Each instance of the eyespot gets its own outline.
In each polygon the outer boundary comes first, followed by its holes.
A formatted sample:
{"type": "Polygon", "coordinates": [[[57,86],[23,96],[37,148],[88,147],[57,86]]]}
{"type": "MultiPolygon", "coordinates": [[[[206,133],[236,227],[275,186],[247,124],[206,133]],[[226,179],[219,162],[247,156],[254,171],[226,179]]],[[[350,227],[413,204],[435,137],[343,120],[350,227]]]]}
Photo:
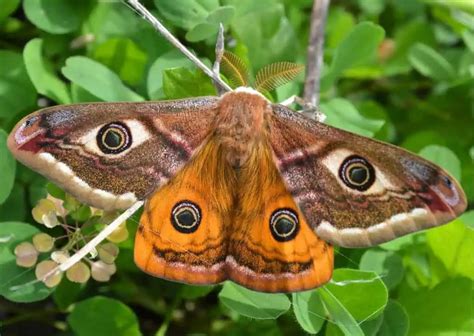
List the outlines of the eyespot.
{"type": "Polygon", "coordinates": [[[200,224],[201,220],[201,210],[198,205],[190,201],[185,200],[177,203],[173,208],[171,214],[171,222],[174,228],[178,231],[182,233],[191,233],[195,232],[198,228],[200,224]]]}
{"type": "Polygon", "coordinates": [[[299,230],[299,222],[298,217],[295,211],[291,209],[287,208],[282,208],[274,211],[270,218],[270,230],[272,235],[274,239],[280,242],[284,242],[289,241],[295,238],[299,230]]]}
{"type": "Polygon", "coordinates": [[[355,155],[351,155],[344,160],[341,165],[339,171],[339,176],[342,180],[349,188],[358,190],[359,191],[364,191],[368,189],[372,186],[375,181],[375,171],[372,165],[365,159],[359,156],[355,155]]]}
{"type": "Polygon", "coordinates": [[[132,140],[131,134],[129,129],[124,123],[118,122],[113,122],[106,125],[99,129],[96,139],[97,145],[102,152],[106,154],[117,154],[123,152],[131,146],[132,140]]]}

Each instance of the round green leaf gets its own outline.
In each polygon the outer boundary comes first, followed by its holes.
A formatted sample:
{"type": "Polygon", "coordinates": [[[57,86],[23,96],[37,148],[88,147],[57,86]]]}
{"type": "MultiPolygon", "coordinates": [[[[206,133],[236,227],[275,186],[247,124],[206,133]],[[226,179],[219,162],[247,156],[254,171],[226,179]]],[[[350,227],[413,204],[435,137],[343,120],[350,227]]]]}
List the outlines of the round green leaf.
{"type": "Polygon", "coordinates": [[[382,312],[388,300],[388,292],[387,288],[381,279],[376,273],[351,269],[340,268],[335,270],[331,282],[323,287],[330,292],[347,310],[357,321],[360,321],[375,317],[382,312]]]}
{"type": "Polygon", "coordinates": [[[452,65],[440,54],[430,47],[421,43],[418,43],[411,48],[409,54],[409,59],[412,66],[422,74],[428,77],[430,77],[438,81],[451,81],[456,79],[456,73],[452,65]]]}
{"type": "Polygon", "coordinates": [[[209,77],[199,70],[192,70],[181,67],[182,68],[177,68],[165,70],[163,74],[163,91],[168,99],[176,99],[190,97],[200,96],[215,95],[215,89],[209,77]]]}
{"type": "Polygon", "coordinates": [[[242,315],[257,319],[275,319],[286,312],[290,307],[291,303],[287,296],[283,294],[272,294],[256,292],[245,288],[231,282],[227,281],[218,296],[220,300],[224,305],[242,315]]]}
{"type": "Polygon", "coordinates": [[[80,302],[75,305],[74,309],[68,317],[68,322],[75,334],[79,336],[100,335],[128,336],[141,335],[139,328],[137,317],[131,309],[120,301],[100,296],[96,296],[80,302]]]}
{"type": "Polygon", "coordinates": [[[336,49],[333,59],[328,71],[321,77],[321,91],[326,91],[344,71],[367,61],[374,56],[378,46],[383,40],[385,33],[384,29],[379,25],[369,22],[363,22],[356,25],[353,29],[340,44],[336,49]]]}
{"type": "Polygon", "coordinates": [[[163,71],[166,69],[180,67],[192,67],[192,62],[187,58],[183,54],[177,50],[172,50],[157,58],[150,67],[147,78],[147,89],[148,95],[151,100],[156,100],[165,98],[163,90],[163,71]]]}
{"type": "MultiPolygon", "coordinates": [[[[323,300],[324,305],[329,314],[331,318],[331,322],[339,327],[346,335],[357,336],[365,336],[358,322],[354,318],[351,313],[347,310],[342,302],[326,287],[319,288],[318,291],[320,295],[323,300]]],[[[336,330],[338,328],[333,328],[336,330]]]]}
{"type": "Polygon", "coordinates": [[[0,204],[4,203],[10,194],[12,190],[14,184],[16,167],[16,162],[13,156],[10,152],[7,147],[7,136],[6,132],[0,129],[0,173],[0,204]]]}
{"type": "Polygon", "coordinates": [[[52,289],[48,288],[41,282],[27,285],[24,285],[35,279],[35,274],[34,269],[27,270],[16,265],[16,257],[13,252],[16,246],[20,243],[31,239],[36,234],[40,231],[35,227],[26,223],[18,222],[2,222],[0,225],[0,295],[11,301],[20,302],[32,302],[41,300],[50,295],[52,289]]]}
{"type": "Polygon", "coordinates": [[[403,306],[398,302],[390,299],[384,311],[382,324],[379,330],[379,335],[390,336],[404,336],[408,334],[409,326],[409,318],[407,313],[403,306]]]}
{"type": "Polygon", "coordinates": [[[136,93],[125,86],[117,75],[105,66],[89,58],[81,56],[74,56],[66,59],[66,66],[62,68],[62,73],[70,80],[83,88],[89,92],[105,101],[143,101],[144,99],[136,93]]]}
{"type": "Polygon", "coordinates": [[[219,7],[219,0],[176,0],[172,1],[166,0],[154,0],[155,4],[161,14],[175,25],[185,29],[189,29],[199,23],[203,22],[210,13],[219,7]]]}
{"type": "Polygon", "coordinates": [[[3,20],[15,11],[20,3],[20,0],[0,0],[0,22],[3,20]]]}
{"type": "Polygon", "coordinates": [[[191,29],[186,35],[186,39],[191,42],[195,42],[203,40],[208,38],[216,34],[218,30],[218,26],[216,24],[206,23],[208,22],[204,22],[198,24],[191,29]]]}
{"type": "Polygon", "coordinates": [[[321,328],[326,320],[324,307],[321,300],[319,293],[316,291],[304,291],[306,292],[293,293],[292,296],[293,310],[297,320],[301,327],[307,332],[312,334],[316,334],[321,328]]]}
{"type": "Polygon", "coordinates": [[[0,77],[0,118],[10,119],[20,112],[31,106],[35,105],[36,93],[35,89],[31,83],[25,68],[21,54],[15,52],[0,50],[0,62],[1,66],[0,77]]]}
{"type": "Polygon", "coordinates": [[[363,117],[352,103],[348,100],[340,98],[335,98],[326,103],[321,104],[321,110],[327,116],[326,123],[329,125],[333,126],[355,133],[365,136],[370,137],[372,136],[381,129],[385,122],[384,120],[370,119],[363,117]]]}
{"type": "Polygon", "coordinates": [[[71,99],[67,87],[64,82],[59,79],[55,73],[51,70],[51,66],[45,62],[42,53],[43,40],[37,38],[28,42],[23,52],[23,57],[28,74],[36,89],[39,93],[46,96],[59,103],[64,104],[71,103],[71,99]]]}
{"type": "Polygon", "coordinates": [[[432,288],[418,288],[415,290],[407,286],[402,287],[398,297],[399,302],[402,304],[408,314],[410,322],[409,330],[411,335],[429,336],[432,335],[472,335],[473,328],[472,327],[474,312],[473,298],[474,296],[473,281],[466,278],[453,278],[444,281],[432,288]]]}
{"type": "Polygon", "coordinates": [[[136,85],[142,80],[143,74],[147,60],[147,55],[131,40],[127,38],[112,38],[103,43],[96,48],[94,52],[94,59],[95,59],[105,65],[119,75],[119,77],[129,85],[136,85]]]}
{"type": "Polygon", "coordinates": [[[23,0],[23,8],[28,19],[41,29],[53,34],[62,34],[71,32],[78,29],[89,10],[90,5],[90,1],[75,1],[53,0],[23,0]]]}
{"type": "Polygon", "coordinates": [[[470,216],[462,216],[449,224],[429,230],[426,234],[428,244],[433,254],[444,266],[449,275],[453,276],[464,276],[474,280],[474,230],[470,229],[463,221],[470,216]]]}
{"type": "Polygon", "coordinates": [[[208,23],[220,24],[221,22],[224,26],[225,25],[231,21],[235,14],[235,8],[232,6],[223,6],[216,9],[208,15],[208,16],[206,20],[208,23]]]}
{"type": "Polygon", "coordinates": [[[368,249],[362,256],[359,267],[361,270],[368,271],[372,271],[378,274],[390,290],[395,287],[402,281],[404,274],[404,268],[402,258],[398,254],[391,252],[378,249],[368,249]]]}

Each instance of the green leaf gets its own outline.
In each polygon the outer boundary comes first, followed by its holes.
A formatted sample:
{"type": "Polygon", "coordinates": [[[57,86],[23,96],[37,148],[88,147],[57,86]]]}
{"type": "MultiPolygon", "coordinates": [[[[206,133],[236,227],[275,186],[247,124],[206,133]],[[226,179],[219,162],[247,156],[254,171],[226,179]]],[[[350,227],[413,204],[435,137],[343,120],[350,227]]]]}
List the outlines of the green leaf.
{"type": "Polygon", "coordinates": [[[74,304],[82,290],[85,286],[84,284],[76,283],[69,281],[65,276],[61,281],[54,291],[53,296],[54,301],[60,310],[66,311],[70,305],[74,304]]]}
{"type": "Polygon", "coordinates": [[[191,42],[197,42],[208,38],[216,34],[218,30],[218,26],[216,24],[206,23],[208,22],[204,22],[198,24],[191,29],[186,35],[186,40],[190,41],[191,42]]]}
{"type": "Polygon", "coordinates": [[[409,60],[413,67],[422,74],[435,80],[440,81],[452,81],[456,79],[456,73],[452,65],[441,55],[432,48],[421,43],[418,43],[410,49],[409,56],[409,60]]]}
{"type": "Polygon", "coordinates": [[[219,7],[219,0],[177,0],[173,1],[165,0],[153,0],[160,14],[177,26],[188,30],[197,24],[202,22],[207,18],[210,13],[219,7]]]}
{"type": "Polygon", "coordinates": [[[325,48],[327,48],[326,52],[331,51],[336,48],[353,29],[355,23],[355,19],[353,14],[340,7],[333,7],[329,12],[325,29],[326,31],[327,37],[325,40],[325,48]]]}
{"type": "Polygon", "coordinates": [[[26,15],[29,20],[41,29],[52,34],[65,34],[77,30],[80,26],[83,20],[87,15],[90,9],[91,2],[87,0],[77,1],[51,0],[23,0],[23,8],[26,15]]]}
{"type": "Polygon", "coordinates": [[[7,136],[6,132],[0,129],[0,173],[0,204],[4,203],[10,194],[12,190],[15,180],[16,162],[13,156],[10,152],[7,147],[7,136]]]}
{"type": "Polygon", "coordinates": [[[2,67],[0,73],[0,118],[12,118],[20,112],[31,106],[35,105],[36,92],[29,78],[25,68],[21,54],[15,52],[0,50],[0,63],[2,67]]]}
{"type": "Polygon", "coordinates": [[[23,53],[23,57],[28,74],[36,89],[40,94],[44,95],[61,104],[71,103],[71,99],[67,87],[57,76],[52,70],[50,65],[46,63],[46,61],[43,57],[42,52],[43,40],[37,38],[29,41],[25,47],[23,53]]]}
{"type": "Polygon", "coordinates": [[[16,265],[16,257],[13,252],[16,246],[20,243],[31,239],[39,230],[35,227],[26,223],[18,222],[2,222],[0,225],[0,295],[11,301],[18,302],[32,302],[42,300],[50,295],[52,289],[48,288],[41,282],[27,285],[24,285],[35,279],[35,273],[33,269],[26,269],[16,265]]]}
{"type": "Polygon", "coordinates": [[[409,318],[407,313],[404,307],[398,302],[390,299],[384,311],[382,324],[379,330],[379,335],[388,336],[405,336],[408,334],[409,326],[409,318]]]}
{"type": "MultiPolygon", "coordinates": [[[[385,285],[381,279],[376,273],[351,269],[340,268],[335,270],[331,282],[325,285],[324,289],[332,294],[337,300],[357,321],[361,321],[375,317],[382,312],[388,300],[388,291],[385,285]]],[[[323,298],[324,300],[327,296],[326,294],[323,298]]]]}
{"type": "Polygon", "coordinates": [[[130,85],[135,85],[141,82],[147,61],[147,54],[136,45],[131,39],[125,38],[112,38],[96,47],[93,54],[94,59],[105,65],[117,74],[125,82],[130,85]]]}
{"type": "Polygon", "coordinates": [[[145,99],[125,86],[117,75],[105,66],[89,58],[81,56],[74,56],[68,58],[66,61],[66,66],[62,68],[62,73],[70,80],[83,88],[89,92],[105,101],[117,102],[118,101],[142,101],[145,99]]]}
{"type": "Polygon", "coordinates": [[[365,12],[370,15],[379,15],[384,9],[387,3],[383,0],[358,0],[358,3],[361,9],[365,12]]]}
{"type": "Polygon", "coordinates": [[[343,72],[355,66],[360,65],[368,60],[375,55],[378,46],[384,38],[385,33],[382,27],[370,22],[362,22],[355,26],[351,32],[341,43],[337,48],[335,52],[334,57],[329,68],[321,78],[321,91],[326,91],[337,79],[343,72]]]}
{"type": "Polygon", "coordinates": [[[337,127],[350,132],[369,137],[373,136],[378,131],[379,131],[384,124],[384,120],[377,120],[364,118],[357,110],[351,102],[345,99],[339,98],[335,98],[326,103],[322,103],[320,107],[323,113],[327,115],[326,124],[337,127]]]}
{"type": "Polygon", "coordinates": [[[345,335],[358,336],[364,336],[362,329],[354,318],[345,307],[343,303],[332,293],[332,291],[326,287],[321,287],[318,291],[331,318],[331,321],[337,325],[343,331],[345,335]]]}
{"type": "Polygon", "coordinates": [[[361,270],[368,271],[372,271],[378,274],[390,290],[394,288],[402,281],[404,274],[404,268],[402,258],[398,254],[391,252],[378,249],[368,249],[362,256],[359,267],[361,270]]]}
{"type": "Polygon", "coordinates": [[[130,336],[141,335],[137,318],[133,311],[128,306],[117,300],[100,296],[96,296],[80,302],[75,305],[74,309],[67,318],[68,323],[75,334],[79,336],[100,335],[130,336]]]}
{"type": "Polygon", "coordinates": [[[321,300],[320,294],[316,291],[304,291],[306,292],[293,293],[292,295],[293,311],[300,326],[308,333],[312,334],[316,334],[322,327],[326,319],[325,316],[325,312],[323,304],[321,300]]]}
{"type": "Polygon", "coordinates": [[[181,67],[179,68],[163,70],[163,90],[167,99],[176,99],[189,97],[202,96],[215,95],[215,89],[209,77],[199,70],[192,70],[181,67]]]}
{"type": "Polygon", "coordinates": [[[164,99],[165,97],[163,90],[163,71],[167,69],[173,68],[184,67],[193,67],[193,63],[186,57],[182,53],[177,50],[172,50],[157,58],[150,67],[147,78],[147,89],[148,95],[151,100],[155,100],[164,99]]]}
{"type": "Polygon", "coordinates": [[[413,234],[408,234],[397,238],[391,241],[381,244],[379,247],[385,250],[392,251],[398,251],[403,249],[414,244],[415,242],[415,237],[420,235],[420,233],[411,233],[413,234]]]}
{"type": "Polygon", "coordinates": [[[0,22],[1,22],[16,10],[20,3],[20,0],[0,0],[0,22]]]}
{"type": "Polygon", "coordinates": [[[474,231],[467,226],[463,220],[470,217],[466,216],[457,219],[449,224],[429,230],[426,234],[428,244],[434,256],[440,260],[448,272],[450,276],[464,276],[474,280],[474,231]]]}
{"type": "Polygon", "coordinates": [[[32,209],[26,204],[27,198],[25,194],[25,188],[21,185],[17,183],[14,186],[9,196],[4,203],[0,205],[0,222],[7,221],[24,221],[27,216],[29,211],[32,209]]]}
{"type": "Polygon", "coordinates": [[[235,18],[231,23],[231,28],[242,42],[248,49],[250,63],[254,69],[259,69],[266,65],[279,61],[296,61],[295,57],[298,51],[298,45],[294,41],[298,39],[295,34],[294,29],[284,14],[284,9],[283,4],[272,0],[227,0],[225,4],[230,5],[236,8],[235,18]]]}
{"type": "Polygon", "coordinates": [[[431,161],[439,165],[448,171],[455,178],[459,181],[461,178],[461,163],[456,154],[446,147],[435,145],[431,145],[423,148],[419,153],[419,155],[426,159],[431,161]]]}
{"type": "Polygon", "coordinates": [[[232,19],[234,16],[236,11],[234,7],[232,6],[222,6],[220,7],[219,7],[209,14],[206,20],[209,23],[213,23],[217,25],[221,23],[224,25],[228,24],[232,19]]]}
{"type": "Polygon", "coordinates": [[[465,278],[459,278],[455,279],[448,279],[442,282],[433,288],[421,288],[414,290],[407,286],[403,286],[399,294],[399,301],[405,308],[409,316],[410,324],[410,335],[417,336],[446,335],[472,335],[472,326],[474,314],[474,305],[473,299],[474,291],[473,281],[465,278]]]}
{"type": "Polygon", "coordinates": [[[247,289],[231,282],[227,281],[218,296],[220,300],[224,305],[242,315],[245,316],[257,319],[275,319],[286,312],[290,307],[291,303],[287,296],[283,294],[272,294],[257,292],[247,289]]]}
{"type": "Polygon", "coordinates": [[[474,210],[470,210],[472,211],[468,211],[462,215],[459,219],[468,227],[472,229],[474,229],[474,210]]]}
{"type": "Polygon", "coordinates": [[[195,299],[206,296],[207,295],[214,289],[214,286],[202,286],[184,285],[180,292],[180,296],[185,299],[190,300],[195,299]]]}
{"type": "Polygon", "coordinates": [[[472,54],[474,54],[474,34],[467,30],[466,30],[462,33],[462,37],[464,41],[464,42],[472,54]]]}
{"type": "Polygon", "coordinates": [[[384,73],[389,76],[401,73],[408,73],[412,68],[408,58],[410,48],[417,43],[422,43],[433,47],[436,43],[433,27],[425,21],[420,19],[417,19],[400,26],[395,33],[394,39],[395,49],[392,56],[387,60],[387,64],[384,68],[384,73]]]}

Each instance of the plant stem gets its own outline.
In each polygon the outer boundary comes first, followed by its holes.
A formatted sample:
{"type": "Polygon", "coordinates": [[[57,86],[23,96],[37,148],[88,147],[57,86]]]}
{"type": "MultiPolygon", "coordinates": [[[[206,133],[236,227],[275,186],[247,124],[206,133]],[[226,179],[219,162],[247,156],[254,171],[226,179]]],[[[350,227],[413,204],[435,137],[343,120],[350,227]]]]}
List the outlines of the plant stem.
{"type": "Polygon", "coordinates": [[[164,321],[163,322],[157,332],[156,332],[155,336],[165,336],[169,326],[174,310],[178,307],[182,300],[180,295],[176,295],[173,300],[170,307],[167,309],[164,321]]]}
{"type": "Polygon", "coordinates": [[[314,0],[311,17],[310,30],[307,52],[307,68],[304,89],[304,94],[305,108],[317,107],[319,103],[320,79],[323,60],[324,29],[330,0],[314,0]]]}

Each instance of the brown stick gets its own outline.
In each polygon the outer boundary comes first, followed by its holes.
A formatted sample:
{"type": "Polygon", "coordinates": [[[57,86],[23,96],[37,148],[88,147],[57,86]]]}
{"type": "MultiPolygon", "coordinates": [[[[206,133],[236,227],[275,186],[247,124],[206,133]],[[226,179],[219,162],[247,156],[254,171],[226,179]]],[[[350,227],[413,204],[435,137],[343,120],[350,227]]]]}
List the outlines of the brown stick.
{"type": "Polygon", "coordinates": [[[304,100],[306,108],[315,107],[319,104],[320,80],[323,57],[324,29],[330,0],[314,0],[311,17],[309,41],[307,51],[307,68],[304,89],[304,100]]]}

